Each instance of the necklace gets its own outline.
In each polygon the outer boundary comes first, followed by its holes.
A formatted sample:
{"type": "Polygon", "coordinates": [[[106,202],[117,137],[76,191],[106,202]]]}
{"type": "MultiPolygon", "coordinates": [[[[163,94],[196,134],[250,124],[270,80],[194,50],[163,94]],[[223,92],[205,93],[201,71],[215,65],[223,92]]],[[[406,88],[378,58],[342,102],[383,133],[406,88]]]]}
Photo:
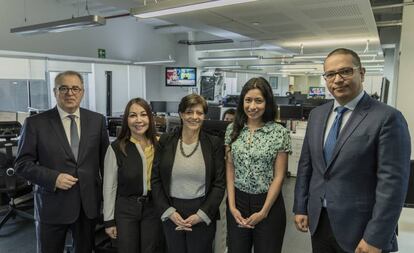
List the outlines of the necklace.
{"type": "Polygon", "coordinates": [[[184,151],[182,138],[179,139],[180,150],[182,155],[187,158],[191,157],[195,152],[197,149],[199,145],[199,141],[198,140],[194,149],[191,153],[187,155],[184,151]]]}

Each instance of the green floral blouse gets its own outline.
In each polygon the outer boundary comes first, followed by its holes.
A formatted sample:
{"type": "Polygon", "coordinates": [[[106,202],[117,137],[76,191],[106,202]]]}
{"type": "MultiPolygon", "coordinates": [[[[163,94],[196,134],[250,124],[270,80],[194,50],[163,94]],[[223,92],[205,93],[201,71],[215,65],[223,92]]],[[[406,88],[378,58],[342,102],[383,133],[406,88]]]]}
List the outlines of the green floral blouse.
{"type": "MultiPolygon", "coordinates": [[[[263,127],[256,129],[251,135],[249,128],[245,125],[237,139],[231,145],[231,153],[235,170],[235,179],[234,183],[236,188],[244,192],[252,194],[267,193],[274,176],[274,163],[278,152],[286,152],[291,153],[291,142],[288,130],[279,124],[272,122],[267,122],[263,127]]],[[[225,138],[225,145],[229,145],[231,140],[230,136],[233,129],[233,123],[227,127],[225,138]]]]}

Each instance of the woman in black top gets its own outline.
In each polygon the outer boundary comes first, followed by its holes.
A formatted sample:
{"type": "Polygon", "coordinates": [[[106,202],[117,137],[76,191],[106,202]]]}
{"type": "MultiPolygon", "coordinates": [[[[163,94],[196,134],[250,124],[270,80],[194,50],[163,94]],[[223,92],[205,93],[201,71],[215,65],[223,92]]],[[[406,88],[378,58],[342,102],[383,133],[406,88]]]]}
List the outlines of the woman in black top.
{"type": "Polygon", "coordinates": [[[207,112],[207,104],[201,96],[192,93],[183,98],[179,105],[179,110],[182,126],[178,131],[162,135],[155,156],[152,178],[153,194],[156,205],[160,212],[169,253],[212,253],[212,243],[214,239],[219,206],[223,197],[225,184],[224,175],[224,147],[222,142],[219,138],[201,131],[202,123],[207,112]]]}
{"type": "Polygon", "coordinates": [[[125,109],[121,131],[118,137],[108,148],[105,159],[104,170],[104,183],[103,187],[104,203],[104,222],[106,233],[113,239],[117,239],[118,252],[123,253],[159,253],[164,252],[164,240],[161,223],[154,207],[151,192],[150,180],[155,147],[157,143],[155,135],[156,131],[150,108],[147,102],[140,98],[136,98],[129,101],[125,109]]]}

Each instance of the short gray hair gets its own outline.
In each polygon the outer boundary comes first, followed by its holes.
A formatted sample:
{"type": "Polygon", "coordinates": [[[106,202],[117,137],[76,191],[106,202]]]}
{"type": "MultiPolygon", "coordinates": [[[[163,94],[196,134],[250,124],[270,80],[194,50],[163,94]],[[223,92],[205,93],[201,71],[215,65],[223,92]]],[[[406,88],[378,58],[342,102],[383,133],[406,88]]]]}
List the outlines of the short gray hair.
{"type": "Polygon", "coordinates": [[[77,76],[81,82],[82,86],[83,86],[84,83],[82,75],[78,72],[70,70],[68,71],[62,72],[58,74],[55,78],[55,88],[57,85],[61,85],[63,84],[62,81],[64,77],[69,76],[77,76]]]}

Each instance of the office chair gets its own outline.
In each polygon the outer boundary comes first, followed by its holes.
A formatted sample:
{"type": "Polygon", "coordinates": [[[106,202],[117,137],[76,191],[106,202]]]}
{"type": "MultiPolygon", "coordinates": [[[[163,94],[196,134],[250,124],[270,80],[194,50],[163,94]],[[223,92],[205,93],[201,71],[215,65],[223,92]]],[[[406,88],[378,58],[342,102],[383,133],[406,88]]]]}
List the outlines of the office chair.
{"type": "Polygon", "coordinates": [[[34,204],[24,204],[27,202],[31,201],[32,197],[27,199],[26,198],[18,203],[16,203],[16,198],[24,196],[32,191],[32,186],[25,180],[14,175],[14,171],[12,167],[12,161],[4,157],[4,154],[0,154],[0,160],[5,160],[5,163],[1,162],[0,169],[0,176],[4,180],[0,181],[0,193],[6,193],[9,199],[8,210],[1,220],[0,223],[0,229],[11,218],[15,218],[16,216],[20,216],[27,219],[34,220],[33,215],[26,212],[24,210],[32,208],[34,204]],[[3,181],[4,184],[1,183],[3,181]]]}
{"type": "Polygon", "coordinates": [[[0,225],[0,229],[11,218],[18,216],[32,220],[34,220],[33,215],[23,211],[33,207],[32,203],[28,204],[25,202],[31,201],[34,197],[26,198],[21,198],[17,203],[16,199],[28,194],[32,191],[32,187],[26,180],[15,175],[13,167],[13,162],[14,158],[12,154],[12,147],[17,145],[17,141],[11,139],[18,136],[21,125],[17,122],[0,122],[0,139],[4,139],[0,143],[0,149],[6,149],[5,153],[0,152],[0,194],[4,193],[9,197],[8,209],[5,215],[1,218],[0,225]]]}

